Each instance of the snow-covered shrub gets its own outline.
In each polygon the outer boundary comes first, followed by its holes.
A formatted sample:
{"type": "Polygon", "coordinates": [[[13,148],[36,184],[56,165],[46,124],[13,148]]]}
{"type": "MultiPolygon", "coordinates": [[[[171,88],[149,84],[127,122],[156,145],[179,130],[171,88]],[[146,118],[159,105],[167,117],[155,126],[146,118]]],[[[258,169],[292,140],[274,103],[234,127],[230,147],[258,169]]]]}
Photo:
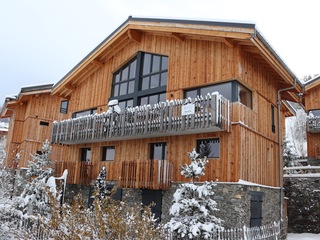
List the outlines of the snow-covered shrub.
{"type": "Polygon", "coordinates": [[[216,230],[222,228],[222,220],[216,217],[214,212],[218,211],[216,202],[210,197],[214,194],[213,189],[215,185],[213,182],[207,182],[196,184],[194,183],[194,179],[204,175],[205,170],[205,166],[208,162],[206,158],[202,159],[199,158],[199,154],[194,150],[187,154],[191,161],[190,165],[181,166],[181,174],[188,178],[192,178],[192,182],[181,184],[174,194],[173,204],[170,209],[171,220],[164,227],[170,230],[175,238],[181,239],[192,239],[196,238],[203,239],[212,239],[216,232],[216,230]]]}

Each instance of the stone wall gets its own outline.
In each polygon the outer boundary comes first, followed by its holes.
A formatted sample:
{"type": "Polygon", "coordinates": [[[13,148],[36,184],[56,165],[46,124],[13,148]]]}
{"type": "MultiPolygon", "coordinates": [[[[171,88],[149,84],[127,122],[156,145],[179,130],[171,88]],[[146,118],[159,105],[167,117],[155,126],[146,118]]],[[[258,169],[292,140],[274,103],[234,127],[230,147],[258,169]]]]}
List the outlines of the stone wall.
{"type": "Polygon", "coordinates": [[[308,232],[313,233],[320,233],[320,178],[295,178],[285,178],[284,184],[286,191],[286,196],[288,199],[288,205],[287,209],[288,213],[288,232],[297,233],[304,233],[308,232]]]}

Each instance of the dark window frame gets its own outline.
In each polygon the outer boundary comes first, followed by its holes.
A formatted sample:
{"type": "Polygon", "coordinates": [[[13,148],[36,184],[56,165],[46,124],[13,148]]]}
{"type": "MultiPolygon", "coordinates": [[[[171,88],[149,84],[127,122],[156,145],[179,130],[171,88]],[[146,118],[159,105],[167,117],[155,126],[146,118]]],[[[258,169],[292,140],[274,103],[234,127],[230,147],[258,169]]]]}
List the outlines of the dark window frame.
{"type": "Polygon", "coordinates": [[[167,143],[165,142],[152,142],[154,143],[150,143],[150,159],[155,159],[154,156],[155,158],[154,154],[155,154],[154,150],[156,145],[161,145],[161,158],[163,159],[156,159],[159,160],[166,160],[166,159],[167,143]]]}
{"type": "Polygon", "coordinates": [[[69,100],[62,100],[60,106],[60,113],[62,113],[66,114],[68,111],[69,100]],[[62,106],[65,105],[66,104],[66,106],[62,106]]]}
{"type": "Polygon", "coordinates": [[[215,137],[213,138],[209,138],[197,139],[196,142],[196,149],[197,153],[199,153],[201,158],[203,158],[205,155],[202,153],[200,147],[201,149],[201,142],[208,141],[219,141],[213,144],[218,144],[218,153],[214,153],[213,151],[214,156],[210,155],[205,157],[212,159],[219,159],[220,157],[220,146],[221,144],[220,139],[219,137],[215,137]]]}
{"type": "Polygon", "coordinates": [[[166,93],[167,88],[168,68],[168,56],[157,54],[138,51],[137,55],[119,69],[113,74],[112,88],[110,100],[117,99],[121,108],[125,107],[129,107],[128,102],[132,103],[132,107],[140,105],[141,98],[153,96],[161,94],[166,93]],[[122,78],[123,71],[128,68],[128,76],[130,76],[131,70],[131,64],[136,61],[135,65],[134,78],[133,76],[129,79],[123,81],[119,80],[122,78]],[[126,84],[131,81],[134,83],[133,91],[128,92],[128,86],[126,90],[126,94],[118,95],[120,94],[121,84],[126,84]],[[160,59],[159,67],[158,71],[153,71],[153,63],[156,58],[160,59]],[[145,60],[148,55],[150,57],[149,68],[148,72],[144,72],[145,65],[146,61],[145,60]],[[152,87],[152,78],[159,75],[158,86],[152,87]],[[148,87],[144,88],[143,84],[143,80],[148,81],[148,87]]]}
{"type": "Polygon", "coordinates": [[[102,157],[101,161],[106,162],[110,161],[114,161],[115,157],[115,146],[103,146],[102,149],[102,157]],[[106,159],[108,155],[108,149],[113,149],[114,153],[113,154],[113,159],[106,159]]]}
{"type": "Polygon", "coordinates": [[[232,88],[228,91],[230,92],[229,96],[225,96],[220,91],[219,93],[230,101],[233,102],[240,102],[248,107],[252,109],[252,91],[236,80],[233,80],[229,81],[223,82],[202,86],[193,88],[185,89],[184,92],[184,98],[188,98],[189,97],[193,98],[202,95],[207,95],[205,94],[201,94],[201,91],[207,88],[213,87],[217,86],[217,87],[230,84],[230,88],[232,88]],[[243,91],[244,90],[250,93],[250,99],[248,100],[248,104],[246,104],[239,99],[241,90],[243,91]],[[196,92],[196,96],[187,96],[189,95],[187,94],[192,92],[196,92]]]}
{"type": "Polygon", "coordinates": [[[92,109],[88,109],[80,111],[75,112],[72,114],[72,118],[77,118],[82,116],[91,115],[97,113],[97,108],[90,108],[92,109]],[[78,114],[85,113],[85,112],[89,112],[88,114],[84,114],[84,115],[77,116],[78,114]]]}

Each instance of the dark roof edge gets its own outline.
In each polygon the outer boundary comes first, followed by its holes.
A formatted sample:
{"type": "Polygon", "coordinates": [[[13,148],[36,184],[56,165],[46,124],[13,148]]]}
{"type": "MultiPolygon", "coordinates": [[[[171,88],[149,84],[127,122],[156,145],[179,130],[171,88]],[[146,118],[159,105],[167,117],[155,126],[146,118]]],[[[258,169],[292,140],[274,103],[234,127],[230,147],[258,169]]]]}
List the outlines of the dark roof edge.
{"type": "Polygon", "coordinates": [[[20,92],[19,95],[22,93],[28,92],[41,90],[45,90],[49,89],[51,90],[54,84],[44,84],[42,85],[36,85],[32,86],[22,87],[20,92]]]}
{"type": "Polygon", "coordinates": [[[320,75],[318,75],[313,78],[305,82],[304,85],[306,86],[318,80],[320,80],[320,75]]]}
{"type": "Polygon", "coordinates": [[[226,22],[198,20],[193,20],[171,19],[149,18],[142,18],[129,16],[127,20],[126,20],[110,34],[96,47],[91,51],[75,66],[56,83],[53,86],[52,90],[62,82],[76,69],[91,55],[97,50],[106,42],[117,32],[130,21],[142,21],[149,22],[154,21],[158,22],[179,23],[197,24],[206,25],[212,25],[225,26],[232,27],[247,28],[251,28],[255,29],[255,24],[253,23],[244,23],[226,22]]]}
{"type": "Polygon", "coordinates": [[[296,80],[298,85],[302,88],[304,87],[303,83],[301,83],[299,79],[296,76],[290,69],[287,65],[281,58],[278,54],[272,47],[262,34],[257,30],[256,31],[256,35],[263,43],[268,49],[276,58],[283,66],[286,70],[291,76],[292,78],[296,80]]]}

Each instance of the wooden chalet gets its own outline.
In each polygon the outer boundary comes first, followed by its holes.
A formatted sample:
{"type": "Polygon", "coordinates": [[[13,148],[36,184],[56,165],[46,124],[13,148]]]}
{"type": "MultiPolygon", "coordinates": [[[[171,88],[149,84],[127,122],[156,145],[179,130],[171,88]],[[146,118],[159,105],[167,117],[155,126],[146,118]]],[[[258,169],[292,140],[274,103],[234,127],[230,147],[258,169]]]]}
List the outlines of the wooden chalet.
{"type": "MultiPolygon", "coordinates": [[[[38,124],[42,121],[40,113],[47,109],[51,116],[42,116],[49,124],[48,131],[44,133],[29,132],[41,135],[40,141],[51,136],[52,146],[63,146],[61,161],[56,167],[58,172],[68,167],[69,172],[68,183],[73,184],[86,184],[96,178],[102,166],[107,167],[107,179],[121,189],[140,189],[142,202],[148,202],[150,198],[154,201],[160,202],[160,212],[167,214],[166,210],[161,208],[164,197],[178,183],[188,181],[179,172],[179,165],[188,163],[187,152],[194,148],[209,159],[205,175],[199,181],[214,181],[226,183],[238,183],[242,180],[279,190],[282,184],[282,176],[281,143],[284,132],[284,118],[293,114],[283,100],[299,102],[298,95],[304,88],[252,23],[242,23],[140,18],[130,17],[77,65],[46,94],[55,101],[35,105],[32,111],[39,111],[31,118],[20,117],[29,124],[38,124]]],[[[29,110],[17,100],[11,100],[3,115],[8,115],[12,105],[29,110]]],[[[17,135],[15,141],[22,142],[31,137],[17,135]]],[[[268,193],[256,195],[260,198],[268,198],[268,193]]],[[[29,101],[36,99],[35,94],[29,101]]],[[[279,197],[274,200],[278,204],[279,197]]]]}
{"type": "MultiPolygon", "coordinates": [[[[20,88],[21,90],[18,95],[6,98],[1,113],[1,118],[10,118],[9,128],[7,136],[6,155],[6,163],[9,168],[26,167],[31,159],[31,154],[40,153],[42,149],[42,146],[46,139],[50,140],[52,131],[53,121],[56,120],[62,120],[64,115],[59,111],[61,99],[60,97],[51,95],[52,88],[53,84],[45,84],[20,88]]],[[[59,145],[52,145],[52,157],[58,159],[62,159],[64,154],[63,149],[64,148],[59,145]]]]}
{"type": "Polygon", "coordinates": [[[308,157],[316,159],[320,159],[320,98],[319,100],[320,92],[320,76],[317,76],[312,79],[306,82],[305,85],[304,99],[306,112],[308,113],[307,124],[307,145],[308,157]]]}

